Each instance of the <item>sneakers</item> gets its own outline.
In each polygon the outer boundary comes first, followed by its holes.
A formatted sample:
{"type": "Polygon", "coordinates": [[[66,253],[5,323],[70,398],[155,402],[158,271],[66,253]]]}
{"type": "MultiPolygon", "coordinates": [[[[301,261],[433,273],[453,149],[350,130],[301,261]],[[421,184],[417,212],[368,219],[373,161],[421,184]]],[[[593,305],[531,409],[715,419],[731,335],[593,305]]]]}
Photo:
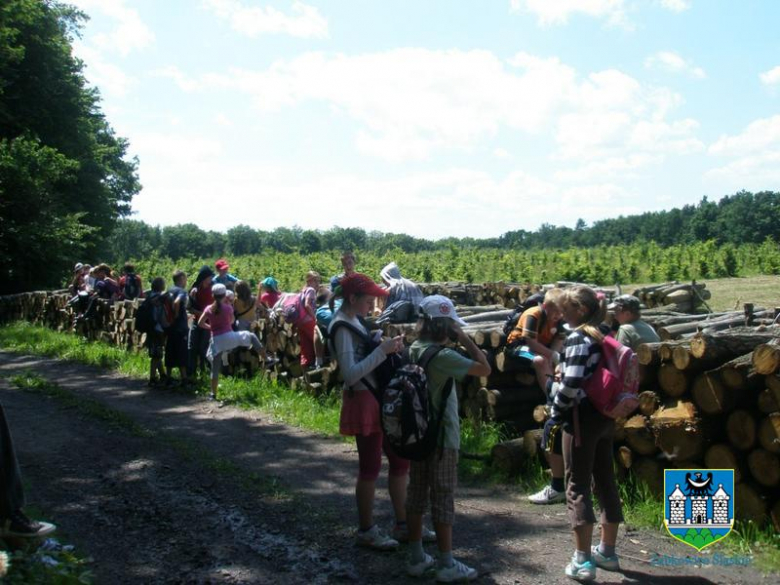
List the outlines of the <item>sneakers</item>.
{"type": "MultiPolygon", "coordinates": [[[[408,527],[405,525],[399,526],[395,525],[391,534],[393,539],[394,539],[400,543],[405,543],[409,541],[408,532],[408,527]]],[[[427,543],[432,543],[436,542],[436,533],[432,530],[424,526],[422,528],[422,542],[427,543]]]]}
{"type": "Polygon", "coordinates": [[[358,531],[356,535],[356,545],[364,547],[384,551],[396,550],[400,543],[382,532],[376,524],[366,531],[358,531]]]}
{"type": "Polygon", "coordinates": [[[411,563],[407,562],[407,574],[412,577],[420,577],[435,565],[435,561],[433,557],[427,553],[423,553],[423,560],[417,563],[411,563]]]}
{"type": "Polygon", "coordinates": [[[556,503],[564,502],[566,498],[565,492],[561,491],[560,492],[549,486],[546,486],[540,491],[528,497],[528,500],[532,503],[539,505],[555,504],[556,503]]]}
{"type": "Polygon", "coordinates": [[[7,519],[3,520],[0,526],[0,536],[21,537],[26,537],[33,538],[42,537],[52,533],[56,530],[56,526],[50,523],[32,520],[25,515],[21,510],[17,510],[7,519]]]}
{"type": "Polygon", "coordinates": [[[582,563],[577,563],[576,559],[572,558],[571,562],[566,566],[565,573],[568,577],[581,582],[587,582],[595,580],[596,576],[596,566],[592,560],[588,560],[582,563]]]}
{"type": "Polygon", "coordinates": [[[476,579],[479,574],[476,570],[455,559],[453,565],[449,567],[445,567],[437,569],[436,578],[437,582],[443,582],[447,583],[454,582],[461,582],[470,581],[476,579]]]}
{"type": "Polygon", "coordinates": [[[619,571],[619,559],[617,555],[609,556],[605,556],[599,551],[598,546],[592,546],[591,550],[593,563],[598,567],[608,571],[619,571]]]}

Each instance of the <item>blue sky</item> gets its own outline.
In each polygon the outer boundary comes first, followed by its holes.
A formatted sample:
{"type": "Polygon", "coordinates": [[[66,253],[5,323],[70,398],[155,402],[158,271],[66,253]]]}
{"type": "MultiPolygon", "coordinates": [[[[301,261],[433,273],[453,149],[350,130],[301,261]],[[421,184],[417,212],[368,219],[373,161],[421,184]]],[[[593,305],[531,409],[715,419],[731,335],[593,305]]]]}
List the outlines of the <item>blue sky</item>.
{"type": "Polygon", "coordinates": [[[226,230],[240,223],[267,230],[280,226],[325,229],[338,225],[435,238],[450,236],[492,237],[513,229],[536,229],[543,223],[573,226],[579,217],[590,223],[603,218],[680,206],[745,190],[780,190],[780,36],[776,33],[780,4],[772,0],[269,0],[71,0],[90,17],[73,49],[86,64],[85,77],[101,91],[103,109],[118,134],[130,140],[130,154],[139,156],[142,191],[133,201],[134,217],[153,224],[195,223],[206,229],[226,230]]]}

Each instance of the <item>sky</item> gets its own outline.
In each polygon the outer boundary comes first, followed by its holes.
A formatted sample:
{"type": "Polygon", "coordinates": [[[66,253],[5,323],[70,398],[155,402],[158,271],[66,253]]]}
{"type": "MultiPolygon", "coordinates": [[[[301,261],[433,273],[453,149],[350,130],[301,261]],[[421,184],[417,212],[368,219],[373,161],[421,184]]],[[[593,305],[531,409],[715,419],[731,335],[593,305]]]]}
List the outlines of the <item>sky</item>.
{"type": "Polygon", "coordinates": [[[771,0],[150,0],[70,0],[90,17],[74,45],[74,54],[85,62],[85,78],[101,92],[103,112],[119,136],[129,139],[129,155],[138,157],[142,191],[132,200],[133,217],[158,226],[190,222],[220,232],[241,224],[268,231],[281,226],[324,230],[337,226],[426,237],[495,237],[510,230],[534,230],[544,223],[566,225],[698,203],[705,195],[712,201],[739,191],[780,190],[780,2],[771,0]]]}

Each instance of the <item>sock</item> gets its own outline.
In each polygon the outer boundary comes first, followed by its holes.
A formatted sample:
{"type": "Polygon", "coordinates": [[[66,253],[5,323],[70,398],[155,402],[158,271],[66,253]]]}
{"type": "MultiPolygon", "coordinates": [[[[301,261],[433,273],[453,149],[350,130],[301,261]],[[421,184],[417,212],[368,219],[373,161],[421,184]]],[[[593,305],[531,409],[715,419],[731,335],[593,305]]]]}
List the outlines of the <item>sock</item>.
{"type": "Polygon", "coordinates": [[[585,552],[578,550],[575,553],[575,561],[579,564],[581,564],[589,560],[590,560],[590,552],[585,552]]]}
{"type": "Polygon", "coordinates": [[[409,541],[408,556],[409,562],[412,564],[416,564],[422,562],[424,559],[424,551],[422,541],[417,541],[415,542],[409,541]]]}
{"type": "Polygon", "coordinates": [[[452,551],[445,552],[439,552],[438,564],[440,568],[448,568],[454,566],[454,561],[452,551]]]}
{"type": "Polygon", "coordinates": [[[551,487],[558,492],[563,492],[564,490],[564,479],[562,478],[552,478],[551,487]]]}
{"type": "Polygon", "coordinates": [[[318,369],[322,367],[322,362],[320,359],[316,359],[315,362],[315,368],[317,368],[318,369]]]}
{"type": "Polygon", "coordinates": [[[599,553],[607,557],[611,557],[615,555],[615,546],[606,545],[603,541],[599,544],[598,549],[599,553]]]}
{"type": "Polygon", "coordinates": [[[362,533],[366,533],[373,529],[374,525],[372,524],[370,527],[365,529],[359,528],[359,532],[362,533]]]}

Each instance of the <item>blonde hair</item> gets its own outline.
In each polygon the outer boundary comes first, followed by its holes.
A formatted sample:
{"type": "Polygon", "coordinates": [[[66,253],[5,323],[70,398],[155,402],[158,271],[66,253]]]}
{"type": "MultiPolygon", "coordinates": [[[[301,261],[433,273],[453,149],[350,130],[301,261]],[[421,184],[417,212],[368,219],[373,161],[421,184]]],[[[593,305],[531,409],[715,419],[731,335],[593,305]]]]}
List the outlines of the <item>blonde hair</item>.
{"type": "Polygon", "coordinates": [[[582,285],[576,285],[565,289],[562,304],[571,306],[580,310],[582,315],[582,322],[578,324],[575,330],[581,331],[588,336],[600,343],[605,338],[599,327],[606,317],[607,313],[607,307],[605,298],[597,294],[592,288],[582,285]]]}
{"type": "Polygon", "coordinates": [[[565,299],[565,293],[564,289],[560,288],[553,288],[545,292],[544,299],[544,304],[550,304],[560,309],[562,304],[565,299]]]}

